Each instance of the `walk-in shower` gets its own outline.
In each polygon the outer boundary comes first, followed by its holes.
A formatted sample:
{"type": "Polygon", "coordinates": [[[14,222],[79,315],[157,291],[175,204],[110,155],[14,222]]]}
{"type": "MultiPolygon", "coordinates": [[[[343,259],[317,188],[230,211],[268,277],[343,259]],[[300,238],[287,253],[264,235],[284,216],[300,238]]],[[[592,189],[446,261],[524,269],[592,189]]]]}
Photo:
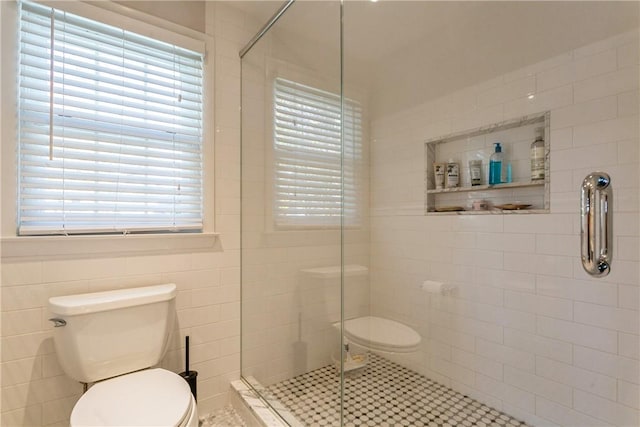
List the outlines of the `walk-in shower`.
{"type": "Polygon", "coordinates": [[[245,3],[243,10],[265,25],[241,53],[242,120],[241,171],[241,369],[243,379],[290,424],[313,426],[403,426],[638,425],[638,191],[638,4],[634,2],[517,2],[291,1],[245,3]],[[615,253],[607,277],[593,278],[582,269],[580,250],[580,190],[584,176],[598,170],[610,176],[610,217],[617,224],[606,240],[615,253]],[[489,169],[497,142],[503,149],[498,184],[488,183],[489,169]]]}

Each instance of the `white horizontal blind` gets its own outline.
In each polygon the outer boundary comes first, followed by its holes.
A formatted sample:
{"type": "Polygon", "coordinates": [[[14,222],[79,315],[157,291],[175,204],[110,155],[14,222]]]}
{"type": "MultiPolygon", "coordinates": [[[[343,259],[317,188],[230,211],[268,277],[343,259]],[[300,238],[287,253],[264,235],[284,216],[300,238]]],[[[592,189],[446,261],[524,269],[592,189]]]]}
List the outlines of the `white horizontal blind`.
{"type": "Polygon", "coordinates": [[[342,156],[340,99],[338,95],[277,77],[274,84],[274,166],[275,170],[274,189],[274,217],[276,226],[285,227],[305,226],[318,227],[340,226],[342,215],[346,226],[360,225],[361,220],[361,206],[358,181],[359,168],[362,157],[362,111],[360,105],[350,100],[345,100],[344,111],[344,156],[342,156]],[[343,167],[344,183],[341,174],[341,167],[343,167]]]}
{"type": "Polygon", "coordinates": [[[203,60],[201,54],[41,5],[22,1],[20,22],[19,103],[19,235],[122,232],[202,230],[202,104],[203,60]]]}

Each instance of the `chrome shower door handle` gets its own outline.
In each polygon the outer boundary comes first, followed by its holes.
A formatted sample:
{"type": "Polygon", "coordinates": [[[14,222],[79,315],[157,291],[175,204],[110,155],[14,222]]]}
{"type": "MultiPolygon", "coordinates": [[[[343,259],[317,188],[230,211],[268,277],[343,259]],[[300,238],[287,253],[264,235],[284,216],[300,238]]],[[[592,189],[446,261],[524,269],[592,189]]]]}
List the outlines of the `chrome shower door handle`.
{"type": "Polygon", "coordinates": [[[587,273],[595,277],[603,277],[610,273],[612,254],[612,214],[610,210],[613,198],[610,175],[602,172],[593,172],[583,179],[581,194],[581,257],[583,267],[587,273]]]}

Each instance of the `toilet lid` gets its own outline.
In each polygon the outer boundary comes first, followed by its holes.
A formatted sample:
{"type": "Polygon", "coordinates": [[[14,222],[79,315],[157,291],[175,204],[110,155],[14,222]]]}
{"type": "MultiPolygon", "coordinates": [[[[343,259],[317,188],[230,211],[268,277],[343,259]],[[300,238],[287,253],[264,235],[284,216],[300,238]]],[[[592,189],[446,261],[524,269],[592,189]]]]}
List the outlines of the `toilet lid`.
{"type": "Polygon", "coordinates": [[[96,383],[77,402],[71,414],[70,423],[73,426],[178,426],[191,409],[191,393],[188,384],[178,374],[162,369],[150,369],[129,374],[96,383]]]}
{"type": "Polygon", "coordinates": [[[391,352],[407,352],[416,351],[421,341],[420,335],[414,330],[408,326],[392,320],[371,316],[365,316],[344,321],[345,337],[357,344],[376,350],[391,352]]]}

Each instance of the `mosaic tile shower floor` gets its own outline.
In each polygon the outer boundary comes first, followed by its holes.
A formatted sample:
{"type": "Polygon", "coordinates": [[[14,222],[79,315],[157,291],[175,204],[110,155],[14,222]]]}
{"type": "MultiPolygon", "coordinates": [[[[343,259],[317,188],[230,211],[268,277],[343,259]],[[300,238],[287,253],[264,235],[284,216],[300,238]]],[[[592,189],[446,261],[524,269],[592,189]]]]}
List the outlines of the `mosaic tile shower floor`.
{"type": "MultiPolygon", "coordinates": [[[[526,427],[526,424],[399,365],[376,355],[370,354],[370,364],[359,372],[352,372],[346,375],[345,390],[345,426],[389,427],[393,426],[426,427],[526,427]]],[[[330,365],[267,387],[268,393],[291,411],[301,423],[307,426],[336,426],[340,425],[339,402],[339,379],[334,366],[330,365]]]]}

